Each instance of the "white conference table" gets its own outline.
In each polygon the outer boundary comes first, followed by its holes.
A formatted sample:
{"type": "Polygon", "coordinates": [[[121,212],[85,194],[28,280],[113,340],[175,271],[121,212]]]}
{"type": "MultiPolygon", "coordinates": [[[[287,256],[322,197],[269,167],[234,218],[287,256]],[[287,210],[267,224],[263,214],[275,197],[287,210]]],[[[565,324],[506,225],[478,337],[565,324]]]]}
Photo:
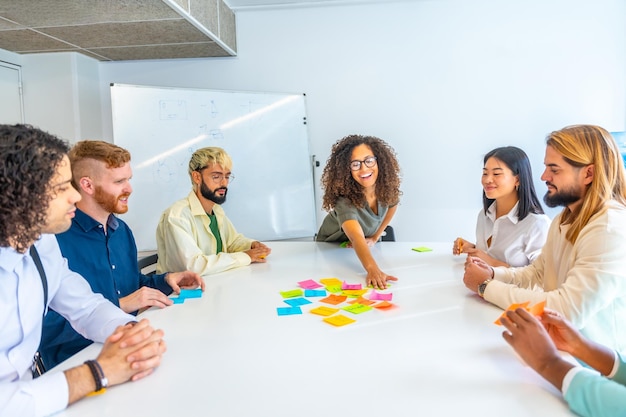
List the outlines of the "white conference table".
{"type": "MultiPolygon", "coordinates": [[[[342,327],[335,327],[323,322],[323,317],[309,313],[309,309],[325,304],[318,301],[302,307],[303,315],[278,316],[276,307],[287,306],[278,292],[297,288],[298,281],[335,277],[350,283],[365,283],[365,274],[352,249],[341,248],[334,244],[307,242],[269,242],[272,252],[266,264],[255,264],[205,278],[207,286],[202,298],[190,299],[162,310],[152,308],[141,315],[150,319],[153,326],[164,330],[168,348],[161,365],[154,374],[142,380],[110,388],[104,395],[86,398],[68,408],[59,416],[181,416],[260,417],[299,416],[455,416],[464,415],[495,416],[550,416],[571,415],[559,392],[523,364],[501,336],[503,328],[492,323],[502,312],[467,290],[462,283],[464,258],[451,255],[451,243],[407,242],[380,242],[371,250],[382,270],[400,279],[387,292],[392,292],[395,308],[387,311],[374,309],[358,315],[340,312],[358,321],[342,327]],[[417,252],[410,249],[421,246],[431,247],[433,252],[417,252]]],[[[59,370],[78,364],[97,355],[101,345],[94,344],[60,365],[59,370]]]]}

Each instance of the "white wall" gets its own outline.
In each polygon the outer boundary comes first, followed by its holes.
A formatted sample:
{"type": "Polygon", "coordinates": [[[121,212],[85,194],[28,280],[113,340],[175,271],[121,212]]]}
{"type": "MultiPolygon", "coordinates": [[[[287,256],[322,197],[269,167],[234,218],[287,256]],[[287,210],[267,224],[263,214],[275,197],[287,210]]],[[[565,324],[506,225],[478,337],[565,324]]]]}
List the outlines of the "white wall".
{"type": "MultiPolygon", "coordinates": [[[[164,86],[306,93],[311,150],[323,164],[334,141],[349,133],[374,134],[389,142],[398,152],[404,175],[402,204],[393,222],[398,240],[451,240],[459,234],[473,240],[475,217],[481,205],[480,179],[483,154],[497,146],[516,145],[525,149],[531,158],[540,196],[546,191],[540,179],[546,133],[572,123],[596,123],[610,130],[625,130],[626,3],[621,0],[479,0],[427,0],[355,5],[241,11],[237,13],[238,56],[234,58],[100,63],[99,68],[103,139],[112,140],[109,86],[110,82],[164,86]]],[[[83,120],[76,122],[64,98],[65,72],[78,70],[61,62],[63,68],[50,67],[38,94],[28,96],[26,116],[65,128],[73,124],[72,132],[84,130],[83,120]],[[57,98],[56,104],[36,107],[34,100],[57,98]],[[61,85],[53,84],[57,72],[61,85]]],[[[71,99],[69,106],[93,101],[99,94],[91,90],[82,100],[71,99]]],[[[95,77],[95,71],[81,71],[95,77]]],[[[318,224],[325,213],[319,211],[318,224]]]]}
{"type": "Polygon", "coordinates": [[[56,135],[71,142],[88,138],[97,139],[102,137],[102,115],[99,82],[99,61],[77,53],[46,53],[22,55],[25,117],[26,122],[56,135]]]}

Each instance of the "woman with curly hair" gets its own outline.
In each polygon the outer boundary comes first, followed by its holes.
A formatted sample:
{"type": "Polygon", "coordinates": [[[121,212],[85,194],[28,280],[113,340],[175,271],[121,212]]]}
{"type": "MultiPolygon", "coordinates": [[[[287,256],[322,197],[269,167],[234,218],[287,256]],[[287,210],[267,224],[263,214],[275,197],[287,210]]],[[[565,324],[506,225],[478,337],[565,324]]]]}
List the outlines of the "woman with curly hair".
{"type": "Polygon", "coordinates": [[[333,145],[331,153],[323,172],[321,181],[324,192],[322,207],[329,212],[322,224],[316,237],[316,241],[333,242],[342,242],[347,240],[354,249],[367,274],[366,283],[376,288],[386,288],[389,280],[394,281],[398,278],[386,274],[379,268],[369,250],[379,239],[395,214],[401,193],[399,189],[400,181],[400,168],[393,149],[381,139],[372,136],[350,135],[338,141],[333,145]]]}
{"type": "Polygon", "coordinates": [[[478,215],[476,231],[476,244],[459,237],[453,243],[453,254],[458,255],[464,253],[481,259],[491,266],[521,267],[530,264],[540,253],[546,241],[550,220],[544,213],[533,186],[531,164],[526,154],[522,149],[512,146],[495,148],[484,156],[484,164],[481,182],[483,187],[483,208],[478,215]]]}

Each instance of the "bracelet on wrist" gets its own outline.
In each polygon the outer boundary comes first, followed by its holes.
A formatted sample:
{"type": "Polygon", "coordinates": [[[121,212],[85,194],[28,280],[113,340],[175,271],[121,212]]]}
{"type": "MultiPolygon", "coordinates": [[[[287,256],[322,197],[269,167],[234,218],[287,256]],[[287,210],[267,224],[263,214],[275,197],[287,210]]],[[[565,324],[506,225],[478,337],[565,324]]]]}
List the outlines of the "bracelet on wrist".
{"type": "Polygon", "coordinates": [[[88,367],[94,379],[96,388],[93,394],[100,394],[105,392],[108,385],[108,380],[104,374],[103,370],[99,363],[95,360],[89,360],[84,362],[88,367]]]}

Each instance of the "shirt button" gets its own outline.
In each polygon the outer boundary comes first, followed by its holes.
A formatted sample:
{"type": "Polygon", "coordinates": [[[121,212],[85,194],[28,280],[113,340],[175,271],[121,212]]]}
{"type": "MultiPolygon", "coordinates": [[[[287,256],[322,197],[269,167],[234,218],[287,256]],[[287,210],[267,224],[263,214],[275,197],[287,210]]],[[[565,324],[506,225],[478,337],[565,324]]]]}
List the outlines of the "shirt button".
{"type": "Polygon", "coordinates": [[[101,225],[98,225],[99,228],[103,228],[103,225],[99,224],[101,225]]]}
{"type": "Polygon", "coordinates": [[[117,293],[119,296],[121,293],[121,291],[118,290],[117,293]]]}
{"type": "Polygon", "coordinates": [[[114,265],[110,266],[113,268],[111,269],[116,269],[116,266],[114,265]]]}

